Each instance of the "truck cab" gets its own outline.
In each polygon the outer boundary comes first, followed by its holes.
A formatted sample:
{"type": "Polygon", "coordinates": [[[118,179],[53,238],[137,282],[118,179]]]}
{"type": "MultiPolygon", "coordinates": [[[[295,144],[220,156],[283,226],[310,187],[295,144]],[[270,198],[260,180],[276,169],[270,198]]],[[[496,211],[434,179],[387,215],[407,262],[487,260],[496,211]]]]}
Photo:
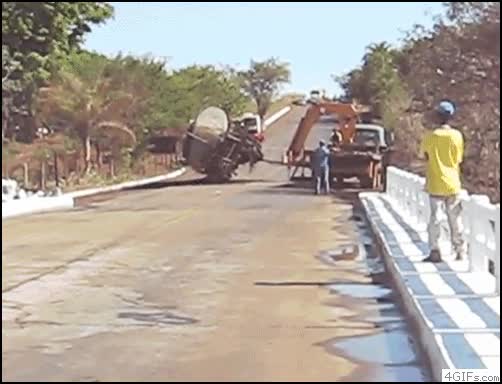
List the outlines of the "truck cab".
{"type": "Polygon", "coordinates": [[[356,145],[366,147],[374,147],[378,148],[382,150],[386,150],[390,146],[389,137],[385,129],[381,126],[373,124],[356,124],[356,128],[355,135],[352,142],[356,145]]]}
{"type": "Polygon", "coordinates": [[[321,92],[318,90],[312,90],[310,93],[310,97],[309,102],[313,104],[316,104],[321,102],[321,92]]]}
{"type": "MultiPolygon", "coordinates": [[[[354,147],[370,149],[375,149],[384,152],[392,146],[393,142],[393,134],[380,125],[372,124],[356,124],[354,136],[350,144],[346,144],[351,148],[354,147]]],[[[336,145],[341,142],[341,134],[339,129],[334,129],[332,136],[332,143],[336,145]]]]}
{"type": "Polygon", "coordinates": [[[263,142],[264,138],[263,129],[260,117],[256,114],[250,113],[246,113],[240,118],[240,122],[243,128],[251,135],[256,138],[259,142],[263,142]]]}
{"type": "MultiPolygon", "coordinates": [[[[354,134],[350,141],[342,144],[340,139],[333,143],[331,175],[335,179],[341,184],[347,179],[355,177],[359,180],[362,187],[377,189],[385,184],[385,171],[393,142],[393,134],[381,126],[376,124],[356,124],[354,134]]],[[[337,137],[334,131],[332,138],[337,137]]]]}

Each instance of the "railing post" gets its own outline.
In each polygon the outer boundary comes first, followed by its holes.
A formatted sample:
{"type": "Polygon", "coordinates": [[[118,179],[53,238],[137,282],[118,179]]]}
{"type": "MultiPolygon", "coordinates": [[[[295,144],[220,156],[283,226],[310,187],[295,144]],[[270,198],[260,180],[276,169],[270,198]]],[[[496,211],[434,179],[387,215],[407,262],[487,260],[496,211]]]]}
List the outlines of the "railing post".
{"type": "Polygon", "coordinates": [[[401,208],[404,209],[404,212],[407,212],[407,203],[408,185],[407,183],[408,181],[406,177],[406,173],[404,171],[400,170],[399,174],[400,178],[400,180],[399,184],[401,187],[399,198],[401,208]]]}
{"type": "Polygon", "coordinates": [[[500,204],[497,204],[496,208],[495,227],[495,247],[494,266],[494,270],[496,281],[496,292],[500,295],[500,259],[501,255],[500,254],[500,204]]]}
{"type": "Polygon", "coordinates": [[[410,204],[411,188],[410,178],[408,174],[404,172],[403,176],[403,180],[405,187],[405,192],[403,196],[403,200],[402,203],[405,209],[405,213],[409,215],[411,212],[410,204]]]}
{"type": "Polygon", "coordinates": [[[387,167],[386,172],[386,193],[392,198],[394,198],[395,193],[394,192],[394,175],[392,171],[393,167],[387,167]]]}
{"type": "Polygon", "coordinates": [[[387,170],[388,183],[390,195],[393,199],[397,200],[399,192],[398,191],[398,178],[396,172],[397,169],[394,167],[389,167],[387,170]]]}
{"type": "Polygon", "coordinates": [[[420,199],[421,187],[421,179],[418,175],[414,175],[413,178],[413,197],[412,201],[413,207],[413,217],[417,224],[420,223],[421,215],[420,199]]]}
{"type": "Polygon", "coordinates": [[[412,221],[416,219],[416,209],[415,196],[416,186],[415,179],[415,175],[411,174],[409,174],[409,192],[408,196],[409,214],[410,218],[412,221]]]}
{"type": "Polygon", "coordinates": [[[422,210],[421,223],[427,225],[429,221],[430,217],[430,205],[429,196],[426,190],[426,183],[424,178],[420,178],[420,195],[422,210]]]}
{"type": "Polygon", "coordinates": [[[394,197],[400,208],[402,207],[402,197],[404,193],[404,188],[402,176],[400,173],[400,170],[396,169],[394,169],[394,197]]]}
{"type": "Polygon", "coordinates": [[[460,195],[461,201],[462,210],[462,214],[463,234],[468,246],[468,255],[469,269],[471,269],[472,262],[472,255],[471,248],[472,250],[471,242],[472,224],[469,209],[470,211],[470,202],[471,196],[464,190],[462,190],[460,195]]]}
{"type": "Polygon", "coordinates": [[[477,264],[477,257],[480,251],[478,246],[476,228],[476,216],[472,214],[475,210],[476,202],[476,197],[471,195],[469,199],[465,205],[465,217],[469,227],[468,242],[469,271],[475,271],[477,264]]]}
{"type": "Polygon", "coordinates": [[[484,217],[479,217],[479,211],[478,207],[489,202],[488,197],[483,195],[471,195],[470,199],[469,199],[467,215],[470,222],[469,248],[470,270],[473,271],[488,272],[489,262],[488,255],[485,254],[486,250],[481,246],[478,238],[483,237],[486,239],[486,234],[481,232],[486,229],[481,223],[485,220],[489,220],[489,218],[484,217]]]}

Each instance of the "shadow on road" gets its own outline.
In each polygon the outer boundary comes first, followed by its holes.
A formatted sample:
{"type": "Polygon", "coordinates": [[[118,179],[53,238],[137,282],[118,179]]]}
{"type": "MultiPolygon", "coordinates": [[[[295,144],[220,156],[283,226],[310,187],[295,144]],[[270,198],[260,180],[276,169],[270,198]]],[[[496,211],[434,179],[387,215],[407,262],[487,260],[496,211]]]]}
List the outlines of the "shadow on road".
{"type": "Polygon", "coordinates": [[[334,283],[331,282],[313,281],[284,281],[274,282],[258,281],[253,284],[256,286],[279,287],[305,286],[328,286],[334,283]]]}
{"type": "Polygon", "coordinates": [[[264,159],[260,162],[268,164],[275,165],[285,166],[284,162],[276,160],[264,159]]]}
{"type": "Polygon", "coordinates": [[[166,181],[154,183],[148,185],[133,187],[125,189],[125,191],[149,190],[154,189],[159,189],[175,187],[194,186],[194,187],[201,186],[206,186],[217,185],[221,186],[230,185],[238,185],[267,182],[263,179],[239,179],[231,180],[225,183],[214,182],[206,178],[202,177],[201,178],[197,178],[185,180],[166,181]]]}
{"type": "MultiPolygon", "coordinates": [[[[326,197],[325,195],[315,196],[311,180],[307,178],[296,178],[288,182],[279,185],[269,186],[254,192],[265,194],[303,195],[310,195],[314,198],[321,198],[326,197]]],[[[342,186],[335,185],[332,190],[329,196],[336,199],[352,204],[356,204],[359,200],[358,197],[359,193],[369,191],[371,190],[360,188],[359,183],[348,183],[342,186]]]]}

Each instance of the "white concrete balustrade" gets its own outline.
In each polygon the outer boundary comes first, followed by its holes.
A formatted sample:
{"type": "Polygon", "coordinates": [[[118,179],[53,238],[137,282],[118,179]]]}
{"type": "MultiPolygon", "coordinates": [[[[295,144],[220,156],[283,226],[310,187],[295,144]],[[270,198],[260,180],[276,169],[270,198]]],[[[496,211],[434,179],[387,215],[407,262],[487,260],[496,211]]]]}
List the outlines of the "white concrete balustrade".
{"type": "Polygon", "coordinates": [[[382,253],[382,258],[391,281],[402,302],[412,328],[417,330],[418,342],[431,368],[433,379],[440,382],[442,369],[488,369],[500,373],[500,206],[491,204],[486,196],[470,195],[464,190],[461,196],[466,236],[469,247],[468,260],[458,261],[451,257],[451,244],[446,216],[443,221],[440,246],[445,257],[442,263],[428,263],[423,261],[429,252],[427,241],[427,225],[430,213],[428,196],[425,190],[425,180],[421,177],[394,167],[389,167],[387,173],[387,189],[385,193],[364,192],[359,195],[377,244],[382,253]],[[493,262],[494,272],[489,268],[493,262]]]}
{"type": "MultiPolygon", "coordinates": [[[[464,190],[462,194],[463,215],[466,234],[469,247],[469,269],[474,272],[487,272],[489,267],[489,261],[493,261],[497,293],[500,293],[500,204],[491,204],[487,196],[479,195],[470,195],[464,190]]],[[[398,205],[397,207],[411,224],[418,230],[425,230],[430,213],[428,196],[425,190],[425,179],[419,176],[394,167],[388,167],[387,172],[387,187],[386,194],[398,205]]],[[[447,243],[448,229],[446,220],[444,220],[444,230],[442,235],[447,243]]]]}

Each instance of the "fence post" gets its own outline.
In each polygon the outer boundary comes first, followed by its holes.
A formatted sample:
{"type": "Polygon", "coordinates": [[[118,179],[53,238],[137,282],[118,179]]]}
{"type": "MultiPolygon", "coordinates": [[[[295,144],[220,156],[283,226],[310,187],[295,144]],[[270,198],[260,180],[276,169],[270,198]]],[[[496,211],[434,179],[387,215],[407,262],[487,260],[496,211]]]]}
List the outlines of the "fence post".
{"type": "Polygon", "coordinates": [[[496,246],[495,251],[494,266],[494,270],[496,281],[496,292],[500,295],[500,256],[501,258],[500,251],[500,204],[497,204],[496,208],[495,229],[495,244],[496,246]]]}
{"type": "Polygon", "coordinates": [[[23,177],[24,187],[25,189],[29,188],[29,168],[28,163],[23,163],[23,177]]]}
{"type": "Polygon", "coordinates": [[[42,160],[41,163],[41,172],[40,189],[43,191],[45,191],[46,187],[46,164],[44,160],[42,160]]]}
{"type": "Polygon", "coordinates": [[[57,189],[59,186],[59,176],[58,161],[58,157],[56,152],[55,150],[53,154],[54,156],[54,168],[55,178],[55,182],[57,189]]]}

